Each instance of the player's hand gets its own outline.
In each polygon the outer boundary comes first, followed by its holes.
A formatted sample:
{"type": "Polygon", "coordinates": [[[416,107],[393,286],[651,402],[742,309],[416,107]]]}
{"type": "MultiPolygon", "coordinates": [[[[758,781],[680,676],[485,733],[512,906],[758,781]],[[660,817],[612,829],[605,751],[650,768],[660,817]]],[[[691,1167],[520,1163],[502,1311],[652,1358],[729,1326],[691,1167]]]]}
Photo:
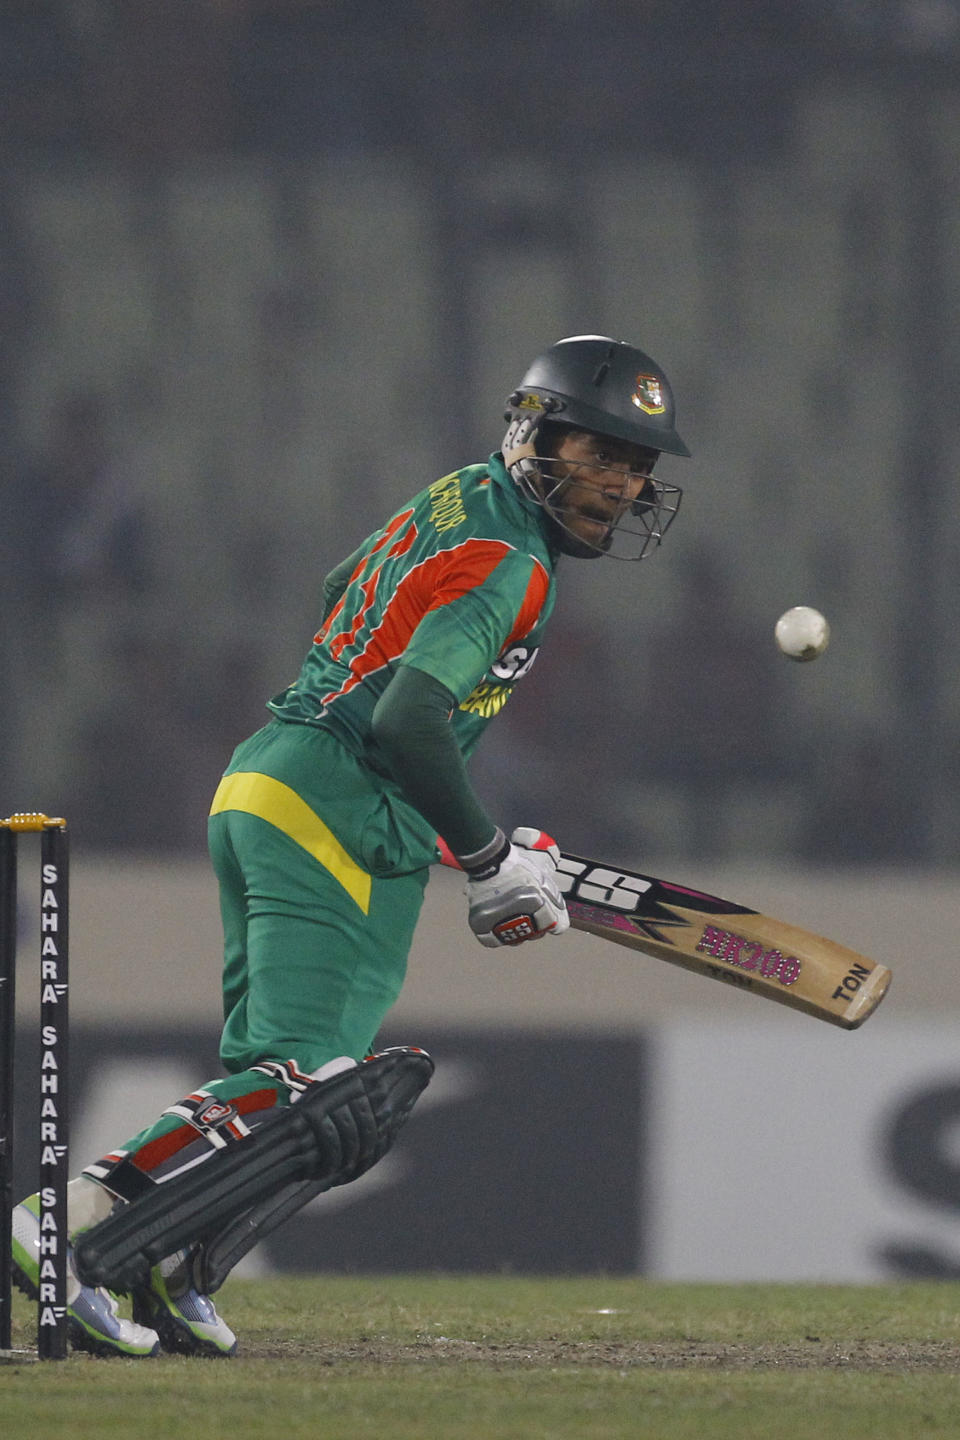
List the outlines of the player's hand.
{"type": "Polygon", "coordinates": [[[518,944],[549,934],[558,935],[569,928],[570,920],[557,880],[557,868],[560,852],[552,838],[537,829],[522,827],[515,830],[495,873],[480,878],[468,877],[465,893],[469,901],[469,924],[481,944],[489,948],[518,944]]]}

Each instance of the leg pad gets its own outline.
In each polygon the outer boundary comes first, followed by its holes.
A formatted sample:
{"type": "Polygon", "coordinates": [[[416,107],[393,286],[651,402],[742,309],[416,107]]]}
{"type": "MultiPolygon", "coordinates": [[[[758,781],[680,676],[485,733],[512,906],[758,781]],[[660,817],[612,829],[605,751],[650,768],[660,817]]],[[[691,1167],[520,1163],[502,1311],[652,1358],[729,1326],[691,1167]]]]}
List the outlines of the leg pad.
{"type": "Polygon", "coordinates": [[[377,1054],[354,1067],[307,1087],[299,1101],[274,1113],[239,1143],[214,1152],[200,1165],[159,1184],[74,1240],[74,1261],[83,1283],[125,1292],[147,1284],[151,1267],[173,1252],[212,1237],[243,1214],[294,1184],[313,1181],[312,1194],[356,1179],[385,1154],[432,1075],[434,1064],[424,1050],[401,1046],[377,1054]]]}
{"type": "Polygon", "coordinates": [[[230,1272],[249,1251],[329,1186],[322,1180],[308,1180],[292,1183],[232,1221],[196,1249],[193,1261],[193,1276],[196,1289],[202,1294],[211,1295],[219,1289],[230,1272]]]}

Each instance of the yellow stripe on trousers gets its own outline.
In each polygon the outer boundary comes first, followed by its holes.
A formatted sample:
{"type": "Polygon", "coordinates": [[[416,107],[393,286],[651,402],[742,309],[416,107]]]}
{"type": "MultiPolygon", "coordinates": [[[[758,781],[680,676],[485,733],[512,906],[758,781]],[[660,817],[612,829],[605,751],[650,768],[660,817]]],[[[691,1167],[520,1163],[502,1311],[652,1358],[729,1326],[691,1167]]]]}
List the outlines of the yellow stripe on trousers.
{"type": "Polygon", "coordinates": [[[309,853],[338,880],[365,914],[370,910],[371,876],[357,865],[319,816],[293,789],[282,782],[259,772],[238,772],[223,777],[213,799],[210,815],[228,811],[241,811],[261,818],[280,830],[309,853]]]}

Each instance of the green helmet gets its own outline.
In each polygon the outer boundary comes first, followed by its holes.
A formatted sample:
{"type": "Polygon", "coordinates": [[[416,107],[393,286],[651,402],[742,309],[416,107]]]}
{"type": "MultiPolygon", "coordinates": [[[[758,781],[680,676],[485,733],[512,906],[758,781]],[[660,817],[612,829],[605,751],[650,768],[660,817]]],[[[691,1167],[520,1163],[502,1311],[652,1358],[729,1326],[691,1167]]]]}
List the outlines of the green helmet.
{"type": "MultiPolygon", "coordinates": [[[[516,483],[563,527],[549,496],[543,494],[545,442],[551,426],[557,425],[617,439],[654,451],[687,457],[691,454],[675,428],[675,408],[671,387],[661,367],[647,353],[605,336],[585,335],[562,339],[532,362],[519,387],[508,398],[505,419],[509,422],[502,448],[504,463],[516,483]]],[[[680,489],[651,480],[650,496],[634,507],[634,517],[643,519],[640,551],[619,558],[640,558],[657,545],[679,506],[680,489]]],[[[569,553],[586,554],[581,546],[571,546],[569,553]]]]}
{"type": "Polygon", "coordinates": [[[511,423],[503,448],[508,467],[524,456],[512,454],[519,439],[525,456],[540,420],[547,419],[687,458],[691,453],[675,429],[675,408],[671,387],[661,367],[644,352],[608,337],[588,335],[562,339],[537,358],[528,369],[519,388],[509,396],[506,417],[511,423]],[[529,421],[537,417],[532,430],[529,421]]]}

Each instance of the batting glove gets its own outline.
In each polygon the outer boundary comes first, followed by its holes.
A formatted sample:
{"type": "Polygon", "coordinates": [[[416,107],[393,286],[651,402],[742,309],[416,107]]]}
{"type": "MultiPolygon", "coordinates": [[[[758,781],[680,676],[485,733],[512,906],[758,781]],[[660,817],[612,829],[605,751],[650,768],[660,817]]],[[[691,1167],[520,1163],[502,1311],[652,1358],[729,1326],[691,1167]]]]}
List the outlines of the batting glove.
{"type": "Polygon", "coordinates": [[[460,857],[460,862],[468,873],[465,893],[469,902],[469,924],[481,944],[489,948],[519,944],[549,934],[558,935],[569,928],[570,920],[557,880],[557,870],[560,854],[556,841],[542,831],[527,827],[514,829],[509,843],[499,831],[500,844],[494,854],[482,864],[474,864],[480,857],[460,857]]]}

